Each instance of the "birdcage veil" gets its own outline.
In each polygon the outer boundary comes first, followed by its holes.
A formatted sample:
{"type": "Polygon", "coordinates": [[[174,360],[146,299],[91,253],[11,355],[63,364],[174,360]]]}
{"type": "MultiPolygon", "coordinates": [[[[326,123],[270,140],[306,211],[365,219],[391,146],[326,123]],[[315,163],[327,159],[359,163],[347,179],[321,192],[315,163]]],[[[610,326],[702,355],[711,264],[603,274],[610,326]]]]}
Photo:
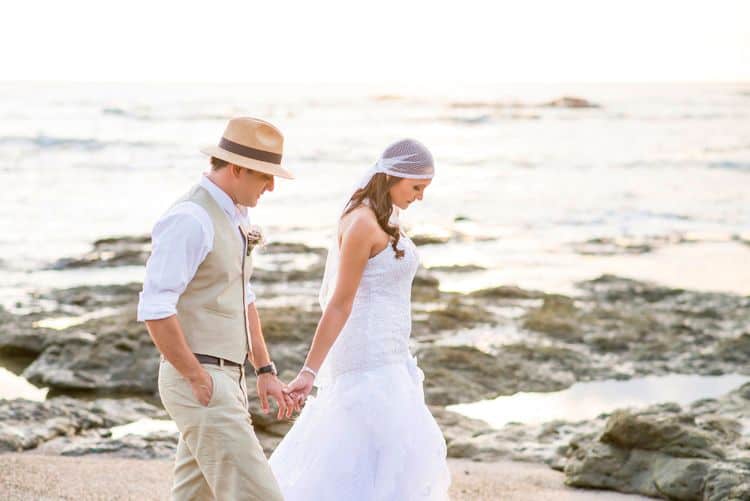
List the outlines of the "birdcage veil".
{"type": "MultiPolygon", "coordinates": [[[[351,202],[351,198],[357,190],[364,188],[377,173],[384,173],[396,177],[412,179],[432,179],[434,175],[434,162],[432,154],[422,143],[413,139],[405,139],[396,142],[387,147],[374,165],[368,168],[352,189],[347,192],[346,200],[340,205],[341,209],[340,217],[348,209],[351,202]]],[[[324,275],[319,294],[320,305],[324,310],[333,293],[338,275],[339,255],[338,232],[336,231],[329,246],[324,275]]],[[[394,225],[398,224],[399,210],[395,205],[390,222],[394,225]]]]}

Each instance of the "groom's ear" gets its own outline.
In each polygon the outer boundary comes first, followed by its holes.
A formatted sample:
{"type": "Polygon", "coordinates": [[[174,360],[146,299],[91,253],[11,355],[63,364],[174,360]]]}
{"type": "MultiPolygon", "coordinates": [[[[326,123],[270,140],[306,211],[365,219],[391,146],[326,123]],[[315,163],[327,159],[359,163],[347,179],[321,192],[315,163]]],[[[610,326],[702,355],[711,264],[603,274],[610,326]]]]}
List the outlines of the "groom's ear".
{"type": "Polygon", "coordinates": [[[233,164],[229,164],[229,166],[234,177],[238,178],[241,176],[243,168],[237,165],[233,164]]]}

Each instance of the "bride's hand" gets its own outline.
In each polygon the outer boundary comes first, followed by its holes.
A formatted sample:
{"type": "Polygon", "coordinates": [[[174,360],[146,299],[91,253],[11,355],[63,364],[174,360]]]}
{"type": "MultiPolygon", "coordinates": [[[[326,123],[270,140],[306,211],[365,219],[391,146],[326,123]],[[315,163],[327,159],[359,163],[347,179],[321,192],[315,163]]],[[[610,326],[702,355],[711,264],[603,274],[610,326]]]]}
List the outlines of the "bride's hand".
{"type": "Polygon", "coordinates": [[[290,395],[295,402],[298,409],[303,405],[307,397],[313,388],[314,376],[310,373],[306,371],[301,371],[289,384],[285,389],[284,392],[290,395]]]}

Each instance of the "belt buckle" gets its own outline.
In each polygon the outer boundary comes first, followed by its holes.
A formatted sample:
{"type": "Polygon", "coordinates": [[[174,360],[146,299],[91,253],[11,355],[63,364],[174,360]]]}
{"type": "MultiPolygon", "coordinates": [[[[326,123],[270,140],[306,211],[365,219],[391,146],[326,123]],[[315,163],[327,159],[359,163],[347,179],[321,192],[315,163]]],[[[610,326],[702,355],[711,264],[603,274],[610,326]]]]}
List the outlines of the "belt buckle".
{"type": "Polygon", "coordinates": [[[223,358],[219,357],[218,358],[218,362],[219,367],[223,368],[224,366],[225,360],[223,358]]]}

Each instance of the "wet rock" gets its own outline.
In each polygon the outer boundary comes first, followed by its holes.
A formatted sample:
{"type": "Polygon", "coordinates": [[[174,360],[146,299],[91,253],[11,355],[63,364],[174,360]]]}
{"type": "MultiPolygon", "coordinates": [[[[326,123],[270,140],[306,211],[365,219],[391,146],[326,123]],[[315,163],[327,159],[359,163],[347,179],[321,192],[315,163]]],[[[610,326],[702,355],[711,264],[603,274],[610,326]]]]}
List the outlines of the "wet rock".
{"type": "Polygon", "coordinates": [[[578,253],[584,255],[605,256],[635,254],[645,254],[653,251],[655,247],[653,243],[645,241],[629,240],[610,238],[597,238],[573,244],[573,250],[578,253]]]}
{"type": "Polygon", "coordinates": [[[685,293],[684,289],[679,289],[662,286],[655,284],[628,279],[612,275],[605,274],[593,280],[585,281],[579,284],[582,288],[588,291],[594,296],[607,301],[634,301],[650,303],[659,302],[685,293]]]}
{"type": "Polygon", "coordinates": [[[501,368],[498,362],[494,357],[475,348],[466,346],[452,347],[429,346],[422,349],[418,352],[419,363],[425,374],[426,392],[426,398],[429,403],[435,405],[447,405],[455,403],[470,402],[487,398],[495,392],[498,385],[504,379],[498,376],[501,368]]]}
{"type": "Polygon", "coordinates": [[[410,236],[410,238],[414,244],[418,246],[440,244],[445,244],[451,240],[451,236],[443,236],[435,235],[426,234],[422,235],[416,235],[410,236]]]}
{"type": "Polygon", "coordinates": [[[577,372],[582,373],[586,377],[591,377],[592,370],[585,356],[562,347],[542,346],[529,347],[523,344],[506,345],[495,356],[470,346],[423,346],[418,351],[419,364],[425,373],[425,392],[428,403],[435,405],[446,405],[470,402],[511,394],[521,391],[555,391],[568,387],[578,379],[577,372]]]}
{"type": "Polygon", "coordinates": [[[521,309],[519,326],[552,343],[561,343],[589,353],[591,365],[599,367],[607,364],[612,369],[608,377],[618,377],[623,372],[632,375],[679,373],[709,374],[748,373],[750,365],[750,350],[747,345],[746,329],[750,322],[750,298],[729,294],[688,291],[607,275],[578,284],[583,293],[573,298],[556,295],[542,295],[544,301],[540,307],[531,301],[533,295],[502,288],[480,291],[471,295],[479,304],[492,309],[512,305],[515,311],[521,309]],[[520,295],[530,299],[527,303],[504,297],[520,295]]]}
{"type": "MultiPolygon", "coordinates": [[[[155,394],[157,390],[159,355],[143,323],[136,321],[134,311],[89,321],[68,330],[54,332],[46,339],[43,351],[23,373],[29,381],[40,386],[48,386],[58,391],[87,391],[97,393],[109,392],[155,394]]],[[[289,307],[260,309],[264,332],[274,359],[280,369],[301,367],[308,347],[314,333],[319,315],[314,312],[303,311],[289,307]]]]}
{"type": "Polygon", "coordinates": [[[39,386],[48,386],[57,390],[86,390],[96,392],[121,392],[152,393],[156,392],[156,382],[159,360],[159,355],[143,323],[135,321],[135,312],[92,320],[72,329],[58,332],[50,338],[41,354],[23,373],[24,378],[39,386]]]}
{"type": "Polygon", "coordinates": [[[325,264],[322,260],[310,267],[305,269],[292,269],[288,270],[282,269],[270,270],[259,268],[253,269],[252,282],[269,283],[298,282],[314,281],[318,282],[322,279],[325,267],[325,264]]]}
{"type": "Polygon", "coordinates": [[[173,459],[176,452],[179,434],[161,431],[162,432],[154,432],[144,435],[126,435],[117,439],[107,436],[78,437],[62,439],[66,444],[60,446],[60,454],[64,456],[88,456],[93,455],[111,457],[138,459],[173,459]]]}
{"type": "Polygon", "coordinates": [[[441,308],[431,310],[428,312],[426,322],[429,329],[434,332],[444,330],[454,330],[460,328],[470,327],[480,323],[492,323],[494,320],[494,315],[478,304],[466,301],[454,296],[446,302],[441,308]]]}
{"type": "Polygon", "coordinates": [[[735,338],[723,339],[718,343],[717,352],[718,356],[723,360],[742,364],[750,360],[750,333],[746,332],[735,338]]]}
{"type": "Polygon", "coordinates": [[[318,247],[312,247],[302,243],[292,242],[272,242],[265,244],[262,248],[262,252],[271,254],[282,253],[309,254],[314,254],[325,257],[327,253],[327,249],[318,247]]]}
{"type": "Polygon", "coordinates": [[[138,300],[138,296],[142,289],[142,284],[133,282],[125,284],[97,285],[90,285],[61,289],[55,289],[48,291],[38,292],[33,295],[34,299],[52,301],[58,305],[58,309],[52,312],[48,312],[48,315],[62,313],[74,315],[93,311],[97,309],[123,307],[128,306],[134,308],[138,300]]]}
{"type": "Polygon", "coordinates": [[[273,347],[278,343],[310,343],[315,332],[321,313],[319,309],[305,310],[294,307],[278,307],[274,308],[258,307],[259,313],[262,323],[264,336],[269,346],[273,347]]]}
{"type": "Polygon", "coordinates": [[[750,468],[748,468],[747,463],[741,464],[722,463],[714,465],[707,473],[704,478],[703,495],[703,500],[710,501],[740,500],[744,501],[750,499],[750,468]]]}
{"type": "Polygon", "coordinates": [[[711,399],[695,402],[686,411],[675,405],[654,406],[638,411],[626,410],[613,412],[600,434],[571,441],[568,452],[569,458],[565,467],[566,483],[573,486],[603,488],[670,499],[721,500],[750,498],[750,447],[741,422],[746,421],[750,415],[750,384],[746,384],[720,399],[711,399]]]}
{"type": "Polygon", "coordinates": [[[545,293],[538,291],[523,289],[519,287],[511,285],[500,286],[478,290],[470,293],[470,296],[474,297],[492,299],[541,299],[545,297],[545,293]]]}
{"type": "Polygon", "coordinates": [[[610,417],[600,438],[601,442],[628,449],[657,450],[675,457],[702,458],[707,459],[723,459],[724,455],[716,433],[712,433],[699,429],[690,417],[678,415],[656,416],[635,414],[628,411],[617,411],[610,417]]]}
{"type": "Polygon", "coordinates": [[[434,266],[429,268],[430,271],[438,272],[457,273],[465,273],[469,272],[482,271],[487,269],[477,265],[470,264],[468,265],[461,265],[439,266],[434,266]]]}
{"type": "Polygon", "coordinates": [[[11,400],[0,400],[0,451],[8,452],[32,449],[47,441],[60,436],[72,436],[92,428],[107,428],[128,423],[143,418],[166,418],[166,412],[139,399],[101,399],[87,402],[67,397],[56,397],[42,402],[38,402],[21,399],[11,400]]]}
{"type": "Polygon", "coordinates": [[[509,423],[500,429],[486,427],[475,430],[471,433],[459,433],[449,444],[449,456],[470,459],[474,461],[497,461],[501,459],[526,462],[544,463],[554,469],[562,471],[565,467],[570,441],[575,437],[591,436],[602,423],[596,420],[573,423],[559,420],[541,424],[509,423]]]}
{"type": "Polygon", "coordinates": [[[126,236],[101,239],[94,242],[92,251],[79,258],[64,258],[57,261],[50,267],[53,269],[60,269],[125,266],[137,266],[144,265],[150,253],[151,245],[150,235],[144,236],[126,236]]]}
{"type": "Polygon", "coordinates": [[[471,438],[483,433],[490,429],[489,425],[483,421],[469,418],[457,413],[449,411],[442,407],[438,406],[431,406],[430,411],[437,422],[443,434],[447,444],[449,457],[471,458],[475,458],[479,452],[479,448],[475,444],[468,442],[471,438]]]}
{"type": "Polygon", "coordinates": [[[541,307],[530,311],[526,314],[523,326],[528,329],[553,335],[555,338],[564,339],[570,341],[578,341],[582,340],[579,324],[579,313],[572,299],[564,296],[556,295],[547,295],[541,307]]]}
{"type": "Polygon", "coordinates": [[[412,286],[412,303],[422,303],[435,301],[440,299],[443,295],[439,289],[439,280],[423,267],[420,267],[415,276],[412,286]]]}
{"type": "Polygon", "coordinates": [[[563,96],[563,97],[544,103],[541,106],[545,107],[560,108],[583,109],[581,108],[600,108],[601,106],[579,97],[567,96],[563,96]]]}
{"type": "Polygon", "coordinates": [[[0,320],[0,355],[7,357],[29,357],[38,355],[43,349],[47,339],[50,334],[49,330],[36,328],[22,321],[17,320],[11,321],[6,321],[0,320]]]}

